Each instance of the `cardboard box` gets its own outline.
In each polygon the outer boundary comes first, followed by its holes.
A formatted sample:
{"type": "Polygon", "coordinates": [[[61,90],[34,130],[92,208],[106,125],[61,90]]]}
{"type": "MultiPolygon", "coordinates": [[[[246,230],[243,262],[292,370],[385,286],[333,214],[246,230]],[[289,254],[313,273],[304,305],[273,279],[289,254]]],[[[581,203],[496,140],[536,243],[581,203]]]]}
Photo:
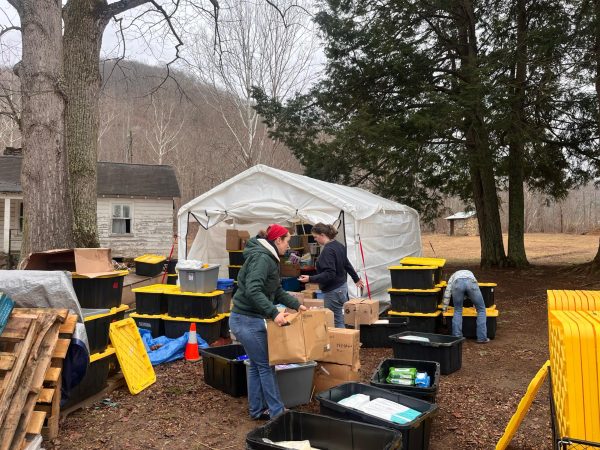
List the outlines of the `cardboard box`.
{"type": "Polygon", "coordinates": [[[320,290],[320,287],[318,283],[306,283],[304,287],[305,287],[305,290],[311,290],[315,291],[320,290]]]}
{"type": "Polygon", "coordinates": [[[314,290],[304,290],[300,292],[303,294],[305,299],[314,299],[316,295],[316,291],[314,290]]]}
{"type": "Polygon", "coordinates": [[[324,308],[324,300],[308,298],[304,298],[304,300],[303,304],[308,308],[324,308]]]}
{"type": "Polygon", "coordinates": [[[301,273],[300,265],[298,264],[294,264],[280,263],[280,275],[283,277],[299,277],[301,273]]]}
{"type": "Polygon", "coordinates": [[[300,292],[286,291],[288,294],[294,297],[302,304],[303,304],[304,300],[304,295],[300,292]]]}
{"type": "Polygon", "coordinates": [[[351,366],[357,370],[360,368],[360,331],[356,330],[339,328],[329,328],[328,331],[330,343],[330,349],[325,353],[324,358],[320,361],[346,365],[351,366]]]}
{"type": "Polygon", "coordinates": [[[245,246],[245,244],[250,237],[249,232],[245,230],[227,229],[226,232],[226,250],[242,250],[245,246]]]}
{"type": "Polygon", "coordinates": [[[115,273],[112,263],[111,250],[107,248],[77,248],[73,249],[60,249],[34,253],[30,254],[24,269],[27,270],[51,270],[70,271],[89,278],[93,278],[105,275],[110,275],[115,273]]]}
{"type": "Polygon", "coordinates": [[[379,300],[361,299],[356,299],[352,299],[344,304],[344,316],[345,324],[354,326],[359,325],[369,325],[375,323],[379,317],[379,300]]]}
{"type": "Polygon", "coordinates": [[[340,384],[355,381],[360,381],[360,374],[358,369],[353,368],[350,366],[324,362],[319,362],[315,368],[314,381],[313,379],[315,394],[332,388],[340,384]]]}
{"type": "Polygon", "coordinates": [[[302,363],[322,359],[325,353],[329,348],[329,337],[325,309],[315,309],[287,315],[288,325],[280,327],[272,321],[267,321],[267,332],[269,352],[269,361],[270,365],[294,363],[302,363]]]}

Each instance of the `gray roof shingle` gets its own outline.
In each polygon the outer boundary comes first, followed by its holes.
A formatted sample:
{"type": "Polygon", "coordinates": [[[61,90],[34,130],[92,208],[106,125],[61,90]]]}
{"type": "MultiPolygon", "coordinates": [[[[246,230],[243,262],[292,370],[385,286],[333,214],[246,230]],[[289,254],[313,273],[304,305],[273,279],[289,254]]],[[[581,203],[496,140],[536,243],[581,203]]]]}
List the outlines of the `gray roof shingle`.
{"type": "MultiPolygon", "coordinates": [[[[131,164],[107,162],[98,162],[98,178],[97,183],[98,195],[115,196],[174,197],[180,197],[180,191],[174,170],[171,166],[160,165],[131,164]]],[[[22,188],[20,182],[20,177],[22,157],[0,155],[0,192],[22,193],[22,188]]]]}

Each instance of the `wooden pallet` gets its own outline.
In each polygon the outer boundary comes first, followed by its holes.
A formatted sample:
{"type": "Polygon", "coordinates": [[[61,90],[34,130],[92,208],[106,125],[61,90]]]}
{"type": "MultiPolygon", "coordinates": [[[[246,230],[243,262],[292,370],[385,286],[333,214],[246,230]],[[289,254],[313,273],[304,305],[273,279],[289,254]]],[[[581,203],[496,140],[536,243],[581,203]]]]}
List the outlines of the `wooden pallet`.
{"type": "Polygon", "coordinates": [[[40,397],[47,399],[51,396],[53,402],[59,387],[56,383],[52,396],[44,385],[46,379],[52,378],[59,382],[62,365],[71,338],[60,338],[61,327],[66,323],[68,316],[68,309],[25,309],[17,308],[13,311],[5,329],[0,336],[0,450],[19,449],[23,446],[27,434],[38,434],[43,426],[48,411],[33,411],[40,397]],[[53,363],[60,366],[56,370],[50,370],[53,363]]]}

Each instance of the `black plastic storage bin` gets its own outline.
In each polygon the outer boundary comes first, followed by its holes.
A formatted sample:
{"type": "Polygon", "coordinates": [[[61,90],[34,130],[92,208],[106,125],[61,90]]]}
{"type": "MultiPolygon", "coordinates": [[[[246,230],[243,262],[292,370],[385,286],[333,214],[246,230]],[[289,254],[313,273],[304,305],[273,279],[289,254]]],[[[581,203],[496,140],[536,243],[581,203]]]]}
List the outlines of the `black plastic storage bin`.
{"type": "Polygon", "coordinates": [[[427,333],[435,333],[437,329],[439,320],[443,312],[439,311],[431,313],[413,313],[392,311],[388,311],[388,316],[386,317],[397,319],[405,319],[405,329],[402,331],[413,331],[427,333]]]}
{"type": "Polygon", "coordinates": [[[119,307],[110,309],[90,309],[82,308],[83,319],[88,341],[90,354],[104,352],[108,346],[109,340],[109,331],[110,323],[124,318],[124,312],[129,308],[126,304],[119,307]]]}
{"type": "Polygon", "coordinates": [[[241,265],[229,265],[228,268],[228,274],[230,279],[237,280],[238,275],[241,268],[241,265]]]}
{"type": "MultiPolygon", "coordinates": [[[[463,308],[462,327],[462,333],[465,338],[473,339],[477,339],[476,326],[476,312],[474,308],[463,308]]],[[[495,339],[497,327],[497,318],[499,314],[499,311],[492,307],[486,309],[486,319],[487,337],[490,339],[495,339]]],[[[452,329],[453,313],[453,309],[449,309],[444,315],[447,319],[447,328],[450,333],[452,329]]]]}
{"type": "Polygon", "coordinates": [[[313,225],[311,224],[297,224],[296,227],[296,234],[299,235],[311,235],[313,225]]]}
{"type": "Polygon", "coordinates": [[[78,403],[83,400],[101,391],[106,385],[111,364],[114,364],[115,354],[115,348],[109,347],[103,353],[90,354],[90,362],[85,375],[79,384],[72,389],[67,395],[63,394],[64,402],[61,402],[61,408],[67,408],[78,403]]]}
{"type": "Polygon", "coordinates": [[[174,317],[194,318],[207,319],[212,318],[218,315],[219,298],[223,291],[214,291],[210,293],[196,293],[182,292],[176,289],[171,290],[164,293],[167,299],[167,311],[169,316],[174,317]]]}
{"type": "Polygon", "coordinates": [[[221,323],[220,328],[220,337],[225,338],[230,338],[229,319],[230,313],[225,313],[223,318],[220,322],[221,323]]]}
{"type": "Polygon", "coordinates": [[[218,296],[218,305],[217,310],[219,314],[229,313],[231,309],[231,305],[233,293],[233,287],[225,289],[222,290],[223,293],[218,296]]]}
{"type": "Polygon", "coordinates": [[[151,336],[154,338],[165,335],[164,324],[162,319],[163,315],[151,315],[145,314],[133,313],[129,315],[136,323],[136,327],[147,330],[151,332],[151,336]]]}
{"type": "Polygon", "coordinates": [[[392,288],[397,289],[430,289],[434,288],[434,279],[437,268],[432,266],[392,266],[387,268],[390,270],[392,288]]]}
{"type": "Polygon", "coordinates": [[[103,309],[108,309],[118,307],[121,303],[122,291],[124,278],[129,272],[125,270],[123,271],[118,271],[110,275],[105,275],[94,278],[83,277],[75,273],[72,274],[72,281],[75,293],[82,308],[103,309]]]}
{"type": "Polygon", "coordinates": [[[374,372],[371,378],[371,385],[381,388],[398,392],[433,403],[435,403],[440,377],[440,365],[438,362],[417,360],[395,359],[385,359],[377,368],[374,372]],[[418,372],[425,372],[429,375],[431,384],[428,388],[421,387],[400,385],[387,383],[386,380],[391,367],[401,368],[412,367],[416,368],[418,372]]]}
{"type": "Polygon", "coordinates": [[[437,411],[437,405],[399,393],[360,383],[346,383],[320,393],[316,397],[320,405],[320,412],[326,415],[348,420],[354,420],[366,423],[382,426],[400,431],[402,435],[402,450],[427,450],[429,446],[431,427],[434,415],[437,411]],[[413,421],[406,424],[397,424],[339,404],[338,401],[355,394],[364,394],[370,396],[372,400],[378,398],[383,398],[403,405],[407,407],[421,412],[420,416],[413,421]]]}
{"type": "Polygon", "coordinates": [[[229,260],[229,264],[233,266],[239,266],[243,265],[244,261],[243,250],[228,250],[229,260]]]}
{"type": "Polygon", "coordinates": [[[439,288],[434,288],[432,289],[388,289],[391,302],[391,308],[393,311],[417,313],[432,313],[437,311],[438,309],[440,290],[439,288]]]}
{"type": "Polygon", "coordinates": [[[168,285],[177,285],[178,278],[178,274],[168,274],[167,277],[166,281],[168,285]]]}
{"type": "Polygon", "coordinates": [[[247,355],[243,345],[235,344],[203,349],[200,350],[202,356],[204,372],[204,380],[206,384],[234,397],[246,396],[247,392],[247,384],[246,369],[243,360],[236,360],[239,356],[247,355]]]}
{"type": "Polygon", "coordinates": [[[392,348],[392,343],[388,336],[390,336],[407,330],[408,319],[403,317],[394,318],[385,316],[373,324],[365,325],[359,325],[360,335],[360,341],[363,348],[392,348]]]}
{"type": "Polygon", "coordinates": [[[435,267],[434,276],[434,283],[437,284],[441,282],[443,275],[443,268],[446,263],[446,259],[441,258],[423,257],[405,257],[400,260],[400,265],[411,266],[430,266],[435,267]]]}
{"type": "MultiPolygon", "coordinates": [[[[478,283],[484,302],[486,308],[489,308],[495,305],[495,299],[494,292],[497,285],[496,283],[478,283]]],[[[470,300],[466,294],[463,303],[463,307],[472,307],[474,306],[471,299],[470,300]]],[[[451,295],[450,302],[450,306],[454,306],[453,300],[451,295]]]]}
{"type": "Polygon", "coordinates": [[[407,359],[418,359],[438,362],[440,365],[440,371],[442,375],[450,374],[460,369],[462,364],[462,345],[465,338],[463,337],[459,338],[451,336],[438,334],[414,332],[410,331],[397,334],[389,337],[393,343],[394,358],[407,359]],[[406,339],[407,336],[414,336],[429,339],[429,342],[416,341],[406,339]]]}
{"type": "Polygon", "coordinates": [[[146,254],[141,256],[134,259],[135,265],[135,274],[141,276],[154,277],[158,275],[164,271],[164,266],[166,261],[166,257],[164,256],[150,254],[146,254]]]}
{"type": "Polygon", "coordinates": [[[178,259],[171,259],[166,261],[167,267],[167,274],[171,275],[175,275],[177,274],[176,270],[177,262],[178,264],[178,259]]]}
{"type": "Polygon", "coordinates": [[[197,334],[206,342],[210,345],[220,337],[222,316],[217,316],[216,318],[208,319],[173,317],[164,314],[162,318],[163,319],[165,330],[165,336],[169,338],[178,338],[186,332],[189,332],[190,326],[192,322],[196,323],[197,334]]]}
{"type": "Polygon", "coordinates": [[[135,295],[136,312],[140,314],[155,315],[167,313],[168,310],[167,299],[164,293],[173,290],[172,286],[161,284],[153,284],[155,285],[144,286],[144,287],[132,289],[132,291],[135,295]]]}
{"type": "Polygon", "coordinates": [[[263,437],[275,442],[284,441],[296,441],[309,440],[312,447],[330,450],[402,450],[402,437],[400,433],[391,429],[359,422],[343,420],[325,416],[295,411],[287,411],[285,413],[248,433],[246,439],[246,449],[251,450],[271,450],[281,449],[282,447],[264,442],[263,437]]]}

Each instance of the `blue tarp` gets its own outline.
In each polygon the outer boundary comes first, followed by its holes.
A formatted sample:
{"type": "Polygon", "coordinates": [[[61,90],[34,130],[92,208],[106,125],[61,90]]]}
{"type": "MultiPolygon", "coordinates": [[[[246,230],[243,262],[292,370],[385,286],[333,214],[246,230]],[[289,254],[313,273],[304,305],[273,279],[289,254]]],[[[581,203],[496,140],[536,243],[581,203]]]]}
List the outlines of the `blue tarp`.
{"type": "MultiPolygon", "coordinates": [[[[189,332],[185,332],[181,337],[173,339],[162,336],[153,339],[149,330],[138,328],[151,363],[153,366],[183,358],[186,344],[187,344],[189,332]],[[161,345],[157,350],[151,350],[150,348],[156,345],[161,345]]],[[[209,346],[198,334],[197,336],[198,344],[199,348],[208,348],[209,346]]]]}

